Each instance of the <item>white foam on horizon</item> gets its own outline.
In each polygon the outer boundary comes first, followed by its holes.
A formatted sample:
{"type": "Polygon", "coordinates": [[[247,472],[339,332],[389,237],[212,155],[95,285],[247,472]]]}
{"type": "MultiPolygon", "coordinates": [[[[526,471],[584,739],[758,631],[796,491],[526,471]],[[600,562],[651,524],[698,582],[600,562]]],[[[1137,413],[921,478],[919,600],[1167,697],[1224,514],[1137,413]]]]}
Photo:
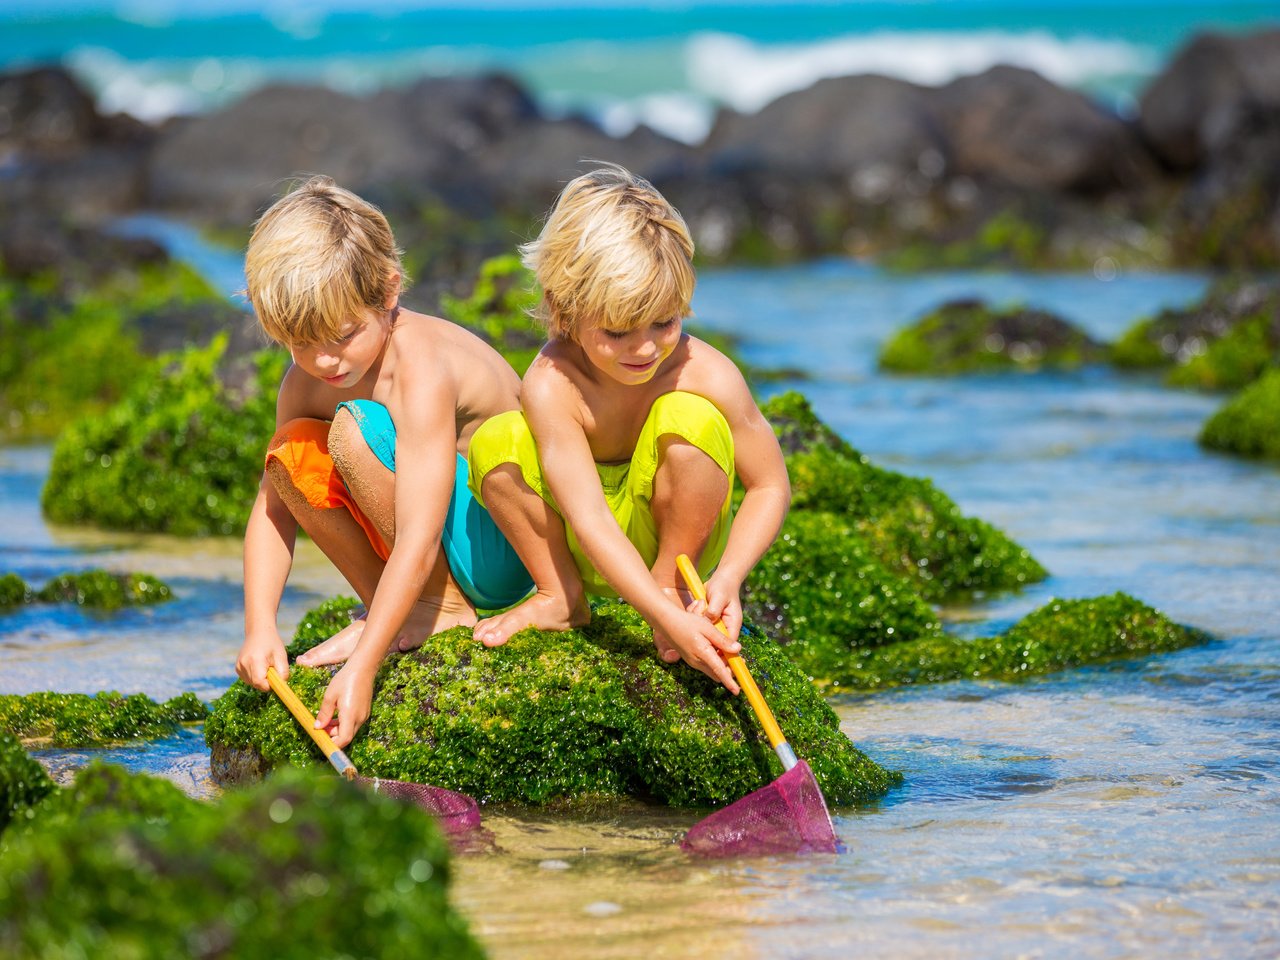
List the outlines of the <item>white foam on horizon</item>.
{"type": "Polygon", "coordinates": [[[1154,50],[1128,43],[1086,36],[1063,39],[1041,31],[1014,33],[999,31],[955,32],[929,31],[921,32],[887,32],[849,36],[805,44],[759,44],[739,36],[715,33],[695,35],[686,45],[686,68],[691,89],[743,112],[755,112],[776,99],[827,78],[873,73],[931,86],[942,85],[961,76],[977,74],[1001,63],[1028,68],[1063,86],[1074,87],[1151,75],[1160,64],[1154,50]]]}

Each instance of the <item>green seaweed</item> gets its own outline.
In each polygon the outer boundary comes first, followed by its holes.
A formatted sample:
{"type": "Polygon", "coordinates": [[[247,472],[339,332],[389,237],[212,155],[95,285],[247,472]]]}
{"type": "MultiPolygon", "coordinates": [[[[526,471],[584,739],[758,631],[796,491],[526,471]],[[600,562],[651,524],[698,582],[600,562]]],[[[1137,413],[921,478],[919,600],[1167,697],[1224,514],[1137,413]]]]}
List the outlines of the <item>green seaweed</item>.
{"type": "Polygon", "coordinates": [[[7,730],[0,728],[0,834],[4,831],[15,817],[25,816],[29,810],[57,788],[42,766],[28,754],[16,736],[7,730]]]}
{"type": "Polygon", "coordinates": [[[879,359],[881,369],[900,373],[942,375],[1013,369],[1070,369],[1103,358],[1104,350],[1081,331],[1047,312],[1017,307],[999,310],[978,301],[964,300],[944,304],[898,332],[883,346],[879,359]]]}
{"type": "Polygon", "coordinates": [[[172,590],[164,583],[150,574],[135,573],[119,574],[103,570],[92,570],[59,575],[50,581],[35,594],[36,599],[46,602],[71,602],[82,606],[105,610],[114,610],[125,606],[148,605],[172,599],[172,590]]]}
{"type": "Polygon", "coordinates": [[[1174,386],[1208,390],[1239,388],[1253,381],[1280,361],[1280,285],[1233,275],[1215,282],[1200,300],[1185,308],[1167,308],[1129,328],[1111,348],[1112,362],[1123,369],[1167,369],[1167,382],[1174,386]]]}
{"type": "Polygon", "coordinates": [[[180,725],[204,720],[209,714],[208,708],[192,693],[184,693],[161,704],[142,694],[125,695],[115,692],[100,692],[94,695],[48,691],[21,695],[0,693],[0,728],[25,739],[50,739],[53,745],[61,747],[77,747],[164,736],[174,732],[180,725]]]}
{"type": "MultiPolygon", "coordinates": [[[[877,559],[890,574],[909,580],[925,600],[938,601],[966,592],[1017,588],[1044,579],[1047,571],[1024,549],[985,521],[964,516],[954,502],[930,482],[877,467],[819,421],[801,394],[789,393],[772,399],[762,407],[787,455],[788,472],[792,483],[792,515],[813,512],[838,515],[846,526],[834,527],[828,536],[848,538],[851,534],[865,541],[864,552],[877,559]]],[[[823,539],[821,523],[809,525],[806,545],[823,539]]]]}
{"type": "Polygon", "coordinates": [[[1108,596],[1071,600],[1053,600],[1024,617],[1003,634],[973,639],[941,635],[866,650],[842,679],[843,685],[857,689],[874,689],[966,679],[991,679],[1011,681],[1071,668],[1171,651],[1205,642],[1209,637],[1201,631],[1180,625],[1132,597],[1120,592],[1108,596]]]}
{"type": "Polygon", "coordinates": [[[331,775],[286,770],[253,789],[228,794],[212,805],[192,800],[165,781],[95,763],[79,773],[75,785],[45,798],[22,828],[6,831],[0,850],[0,952],[9,957],[420,956],[475,958],[484,954],[446,898],[450,871],[447,846],[433,820],[418,808],[357,789],[331,775]]]}
{"type": "Polygon", "coordinates": [[[1204,425],[1198,441],[1207,448],[1244,456],[1272,460],[1280,460],[1280,369],[1271,369],[1224,404],[1204,425]]]}
{"type": "MultiPolygon", "coordinates": [[[[532,804],[627,796],[682,806],[710,806],[739,798],[782,772],[746,703],[688,666],[664,664],[655,656],[651,632],[634,610],[618,602],[599,606],[589,627],[557,633],[523,630],[502,647],[490,649],[475,643],[470,631],[459,627],[430,638],[419,650],[388,658],[376,680],[372,715],[347,752],[365,775],[435,784],[468,793],[482,800],[532,804]]],[[[839,730],[838,719],[780,647],[753,633],[743,637],[745,657],[792,744],[813,766],[829,802],[838,806],[867,802],[881,796],[901,778],[864,757],[839,730]]],[[[234,750],[255,753],[266,767],[324,762],[278,700],[237,682],[216,704],[204,733],[214,752],[215,771],[234,750]]],[[[314,710],[330,677],[329,671],[294,667],[289,683],[314,710]]],[[[325,620],[322,632],[341,621],[325,620]]]]}
{"type": "Polygon", "coordinates": [[[34,597],[30,588],[21,577],[13,573],[6,573],[0,576],[0,611],[29,602],[34,597]]]}
{"type": "Polygon", "coordinates": [[[207,347],[187,350],[138,382],[124,400],[103,415],[76,422],[59,437],[41,502],[47,518],[64,523],[90,523],[113,529],[161,531],[179,535],[234,534],[243,530],[260,480],[262,456],[274,428],[275,395],[288,357],[281,351],[262,351],[255,359],[257,373],[245,394],[223,385],[214,373],[225,349],[225,337],[219,336],[207,347]]]}
{"type": "Polygon", "coordinates": [[[84,288],[66,292],[59,281],[41,276],[20,278],[0,274],[0,407],[9,413],[0,426],[0,438],[13,439],[51,437],[76,418],[101,413],[119,401],[135,381],[151,372],[157,361],[142,350],[140,327],[195,308],[230,318],[239,314],[189,267],[172,261],[120,270],[84,288]]]}

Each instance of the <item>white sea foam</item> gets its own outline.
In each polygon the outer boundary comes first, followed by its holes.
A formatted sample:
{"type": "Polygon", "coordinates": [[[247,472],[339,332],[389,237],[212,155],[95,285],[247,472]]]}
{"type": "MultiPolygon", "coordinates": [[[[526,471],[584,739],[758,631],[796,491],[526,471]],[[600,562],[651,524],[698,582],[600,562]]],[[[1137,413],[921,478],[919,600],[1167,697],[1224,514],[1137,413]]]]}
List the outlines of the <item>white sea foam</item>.
{"type": "Polygon", "coordinates": [[[1149,75],[1159,66],[1155,51],[1126,42],[1089,37],[1059,38],[1045,32],[1012,33],[999,31],[939,32],[882,32],[793,45],[761,44],[728,34],[699,34],[686,44],[687,75],[691,89],[744,112],[753,112],[785,94],[807,87],[824,78],[869,73],[886,75],[926,85],[936,85],[1004,63],[1028,68],[1063,86],[1078,87],[1149,75]]]}

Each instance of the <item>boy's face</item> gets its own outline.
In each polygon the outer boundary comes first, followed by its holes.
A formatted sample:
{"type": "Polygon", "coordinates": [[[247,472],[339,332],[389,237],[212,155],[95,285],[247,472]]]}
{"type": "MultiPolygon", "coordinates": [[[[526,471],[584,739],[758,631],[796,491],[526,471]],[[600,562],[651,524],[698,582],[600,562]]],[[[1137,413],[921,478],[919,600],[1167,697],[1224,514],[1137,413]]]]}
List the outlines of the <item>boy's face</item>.
{"type": "Polygon", "coordinates": [[[339,389],[351,388],[365,376],[381,356],[390,331],[390,315],[370,308],[348,320],[340,330],[338,340],[314,344],[291,344],[289,348],[294,363],[309,375],[339,389]]]}
{"type": "Polygon", "coordinates": [[[603,329],[592,321],[580,327],[579,343],[590,363],[604,374],[622,384],[637,385],[648,382],[678,345],[682,331],[682,318],[676,316],[666,320],[642,325],[629,331],[620,332],[603,329]]]}

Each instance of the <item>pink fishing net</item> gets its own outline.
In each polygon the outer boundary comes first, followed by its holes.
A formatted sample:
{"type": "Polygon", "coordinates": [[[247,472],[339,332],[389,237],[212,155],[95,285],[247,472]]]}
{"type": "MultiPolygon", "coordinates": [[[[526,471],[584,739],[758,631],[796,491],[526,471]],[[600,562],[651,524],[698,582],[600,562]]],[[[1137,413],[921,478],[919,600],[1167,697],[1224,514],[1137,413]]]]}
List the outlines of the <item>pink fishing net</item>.
{"type": "Polygon", "coordinates": [[[699,857],[734,857],[816,852],[836,853],[840,848],[821,791],[811,769],[803,760],[769,785],[748,795],[695,824],[681,843],[684,850],[699,857]]]}
{"type": "Polygon", "coordinates": [[[452,838],[474,831],[480,826],[481,818],[477,802],[468,795],[438,787],[408,782],[365,777],[358,777],[357,782],[371,790],[396,799],[412,803],[432,814],[436,818],[444,833],[452,838]]]}

